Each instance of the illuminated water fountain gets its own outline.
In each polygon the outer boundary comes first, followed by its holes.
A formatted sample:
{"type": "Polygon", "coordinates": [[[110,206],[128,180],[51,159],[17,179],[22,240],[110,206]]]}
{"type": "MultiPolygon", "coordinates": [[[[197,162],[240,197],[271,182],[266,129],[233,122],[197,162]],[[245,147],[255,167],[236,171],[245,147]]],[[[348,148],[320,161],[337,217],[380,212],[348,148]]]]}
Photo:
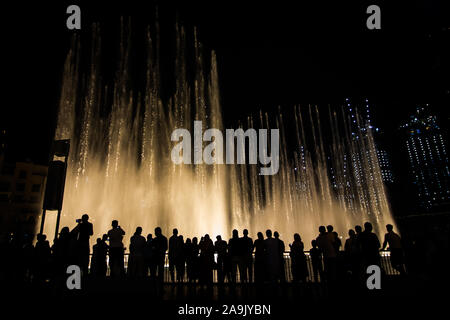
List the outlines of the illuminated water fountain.
{"type": "MultiPolygon", "coordinates": [[[[171,161],[170,152],[174,144],[169,137],[175,128],[192,129],[194,120],[201,120],[206,128],[223,129],[222,112],[220,104],[217,67],[214,51],[208,56],[196,38],[193,45],[193,58],[188,61],[186,52],[188,47],[184,29],[176,26],[176,58],[174,62],[176,89],[171,98],[165,103],[161,93],[159,47],[158,36],[148,32],[147,43],[146,85],[138,94],[133,91],[129,76],[130,44],[129,33],[123,31],[120,44],[120,56],[113,87],[105,87],[100,70],[102,56],[99,30],[94,27],[89,71],[80,70],[80,50],[78,40],[74,41],[65,63],[56,134],[54,139],[72,139],[61,226],[73,227],[81,214],[88,213],[93,223],[96,237],[106,232],[115,218],[127,232],[127,242],[137,226],[142,226],[145,233],[153,233],[154,226],[161,226],[167,235],[174,226],[185,236],[200,236],[204,234],[230,236],[231,228],[248,228],[252,236],[269,228],[279,231],[283,239],[291,241],[293,232],[299,232],[306,243],[315,236],[319,225],[333,224],[340,234],[344,235],[350,227],[370,220],[377,229],[387,223],[393,223],[376,156],[376,149],[370,131],[359,132],[358,140],[338,128],[346,126],[345,117],[330,111],[329,121],[333,132],[333,141],[325,147],[323,142],[319,114],[316,107],[296,108],[291,109],[293,128],[287,130],[281,112],[275,121],[266,114],[248,118],[246,127],[280,128],[280,168],[277,175],[260,177],[258,165],[176,165],[171,161]],[[288,149],[286,136],[295,137],[295,148],[288,149]],[[188,77],[188,64],[194,64],[194,77],[188,77]],[[325,148],[331,148],[332,152],[327,156],[325,148]]],[[[50,216],[46,226],[48,235],[52,225],[50,216]]]]}

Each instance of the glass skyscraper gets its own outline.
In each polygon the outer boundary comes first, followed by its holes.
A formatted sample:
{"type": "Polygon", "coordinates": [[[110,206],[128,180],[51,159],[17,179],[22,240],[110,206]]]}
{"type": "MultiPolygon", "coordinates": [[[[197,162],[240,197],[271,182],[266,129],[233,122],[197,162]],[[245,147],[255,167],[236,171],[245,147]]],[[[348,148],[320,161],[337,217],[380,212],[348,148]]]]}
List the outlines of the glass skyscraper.
{"type": "Polygon", "coordinates": [[[435,206],[444,203],[449,202],[450,198],[449,171],[449,163],[444,131],[439,126],[436,120],[436,116],[431,114],[428,105],[424,107],[418,107],[413,115],[411,115],[408,121],[401,126],[404,136],[404,140],[409,160],[409,173],[416,190],[420,206],[426,209],[430,209],[435,206]]]}

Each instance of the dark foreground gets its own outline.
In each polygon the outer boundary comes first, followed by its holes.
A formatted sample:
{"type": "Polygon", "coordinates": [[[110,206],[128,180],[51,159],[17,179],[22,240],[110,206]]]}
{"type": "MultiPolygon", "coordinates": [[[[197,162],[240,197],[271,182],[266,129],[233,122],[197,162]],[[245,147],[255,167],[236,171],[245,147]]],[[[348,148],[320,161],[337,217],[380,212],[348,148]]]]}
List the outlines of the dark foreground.
{"type": "Polygon", "coordinates": [[[344,283],[334,290],[321,283],[291,284],[266,284],[262,285],[248,284],[201,286],[197,284],[158,284],[150,280],[87,280],[83,281],[81,290],[71,290],[48,284],[38,288],[30,284],[14,285],[2,285],[3,296],[2,300],[3,310],[11,309],[13,318],[21,319],[25,313],[33,317],[40,313],[46,318],[64,318],[72,314],[85,319],[100,318],[181,319],[245,319],[249,318],[266,319],[292,319],[333,317],[362,318],[380,316],[388,319],[403,318],[412,315],[425,317],[431,319],[439,312],[448,310],[448,280],[444,279],[440,281],[422,276],[409,276],[405,278],[398,277],[384,277],[381,290],[358,289],[344,283]],[[202,314],[205,306],[212,309],[210,315],[202,314]],[[200,314],[182,314],[195,311],[200,314]]]}

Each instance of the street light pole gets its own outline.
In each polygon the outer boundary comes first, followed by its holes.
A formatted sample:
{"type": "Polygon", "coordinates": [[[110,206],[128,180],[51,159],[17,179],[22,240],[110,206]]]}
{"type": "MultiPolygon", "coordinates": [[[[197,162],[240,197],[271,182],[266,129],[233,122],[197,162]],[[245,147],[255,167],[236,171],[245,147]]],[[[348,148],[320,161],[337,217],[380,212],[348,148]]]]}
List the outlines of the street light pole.
{"type": "Polygon", "coordinates": [[[52,145],[52,149],[50,157],[49,167],[43,205],[43,211],[41,220],[40,233],[42,234],[44,230],[45,219],[47,210],[58,210],[55,231],[55,240],[58,235],[63,201],[65,182],[67,170],[67,165],[70,147],[70,140],[55,140],[52,145]],[[55,155],[57,157],[64,157],[64,162],[59,160],[54,160],[55,155]]]}

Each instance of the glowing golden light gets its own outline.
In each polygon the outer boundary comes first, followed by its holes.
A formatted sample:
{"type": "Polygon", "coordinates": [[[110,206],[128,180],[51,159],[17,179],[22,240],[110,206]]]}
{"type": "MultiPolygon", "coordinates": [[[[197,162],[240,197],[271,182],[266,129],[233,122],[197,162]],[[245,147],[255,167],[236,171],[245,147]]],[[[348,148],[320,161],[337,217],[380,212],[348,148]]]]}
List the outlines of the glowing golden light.
{"type": "MultiPolygon", "coordinates": [[[[302,118],[298,107],[295,111],[296,134],[298,145],[305,147],[297,152],[293,161],[288,158],[284,136],[280,148],[280,169],[277,175],[260,177],[256,166],[234,165],[175,165],[170,159],[171,142],[170,135],[175,128],[192,128],[193,120],[200,120],[209,127],[222,129],[222,111],[220,106],[217,68],[214,52],[207,69],[200,43],[195,40],[195,80],[189,80],[186,72],[185,31],[177,26],[177,53],[175,61],[176,90],[169,102],[163,102],[159,88],[160,76],[155,47],[149,33],[146,89],[138,102],[130,88],[128,67],[129,43],[126,39],[121,42],[121,54],[109,115],[100,113],[100,105],[105,97],[100,72],[100,38],[96,29],[93,36],[92,57],[89,74],[83,79],[79,67],[80,49],[75,41],[65,62],[56,139],[72,139],[61,224],[73,228],[76,219],[84,213],[90,214],[96,238],[107,232],[113,219],[117,220],[127,233],[127,242],[137,226],[142,226],[144,233],[153,233],[155,226],[161,226],[167,236],[175,226],[186,237],[201,236],[208,232],[212,238],[219,234],[227,238],[233,228],[248,228],[252,237],[269,228],[280,232],[282,238],[290,241],[294,232],[300,233],[307,248],[310,240],[316,236],[318,226],[332,224],[341,235],[345,235],[348,229],[370,220],[379,233],[386,223],[393,223],[383,184],[372,137],[368,133],[366,138],[357,141],[336,135],[333,145],[335,172],[339,186],[333,189],[320,136],[315,137],[316,145],[312,151],[319,156],[314,161],[306,146],[302,118]],[[353,157],[344,161],[341,156],[344,150],[353,157]]],[[[268,116],[261,114],[259,118],[249,118],[249,127],[255,122],[268,128],[268,116]]],[[[320,122],[314,109],[309,112],[312,121],[320,128],[320,122]]],[[[53,224],[49,215],[46,234],[52,233],[47,228],[53,224]]],[[[282,116],[277,119],[278,127],[283,128],[282,116]]],[[[333,114],[332,121],[337,121],[337,115],[333,114]]]]}

